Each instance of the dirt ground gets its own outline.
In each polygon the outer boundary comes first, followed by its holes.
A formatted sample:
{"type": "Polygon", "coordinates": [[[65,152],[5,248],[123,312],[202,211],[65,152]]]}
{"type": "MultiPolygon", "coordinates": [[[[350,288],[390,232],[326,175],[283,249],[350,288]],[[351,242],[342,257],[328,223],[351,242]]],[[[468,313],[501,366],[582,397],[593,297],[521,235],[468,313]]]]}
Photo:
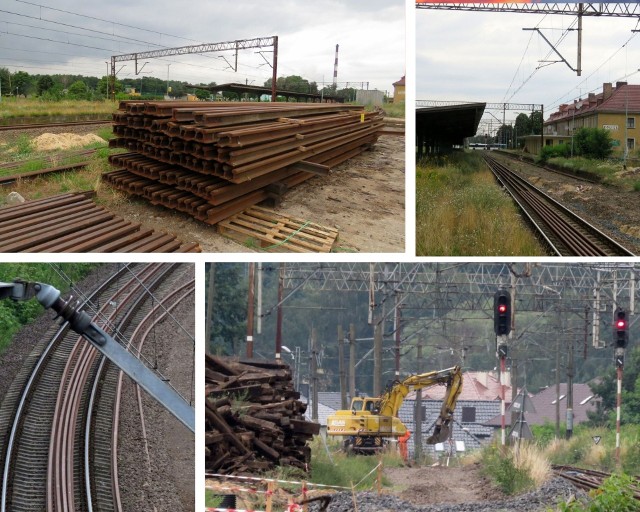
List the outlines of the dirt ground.
{"type": "MultiPolygon", "coordinates": [[[[373,149],[336,167],[328,177],[315,177],[289,191],[275,211],[281,214],[305,219],[318,224],[339,229],[339,236],[334,250],[341,253],[360,252],[405,252],[405,138],[400,136],[381,136],[373,149]]],[[[216,228],[195,220],[188,215],[151,205],[145,201],[113,192],[107,184],[99,184],[98,199],[101,205],[116,212],[127,220],[141,223],[151,228],[176,234],[183,242],[198,242],[204,252],[255,252],[255,250],[218,234],[216,228]]],[[[96,132],[95,126],[73,129],[75,133],[82,134],[96,132]]],[[[7,132],[0,135],[0,145],[8,139],[15,137],[17,132],[7,132]]],[[[21,131],[34,138],[42,134],[42,130],[21,131]]],[[[46,131],[55,133],[61,130],[53,128],[46,131]]],[[[6,195],[11,191],[6,188],[2,193],[6,195]]]]}
{"type": "Polygon", "coordinates": [[[393,486],[391,493],[406,501],[418,505],[439,504],[446,503],[451,504],[498,500],[503,499],[504,495],[482,476],[477,465],[469,465],[460,467],[421,467],[413,468],[405,467],[385,469],[385,475],[392,482],[393,486]]]}
{"type": "Polygon", "coordinates": [[[589,222],[635,254],[640,254],[640,210],[637,206],[638,192],[625,191],[615,187],[589,183],[580,181],[533,166],[524,162],[518,162],[511,158],[493,154],[511,168],[518,171],[533,184],[589,222]]]}

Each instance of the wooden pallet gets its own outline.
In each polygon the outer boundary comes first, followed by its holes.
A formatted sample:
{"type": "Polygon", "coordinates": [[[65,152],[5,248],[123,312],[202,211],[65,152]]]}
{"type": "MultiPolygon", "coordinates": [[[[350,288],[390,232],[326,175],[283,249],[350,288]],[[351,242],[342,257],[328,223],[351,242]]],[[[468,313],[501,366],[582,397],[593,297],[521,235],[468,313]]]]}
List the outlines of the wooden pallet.
{"type": "Polygon", "coordinates": [[[330,252],[338,236],[338,230],[300,219],[284,216],[264,208],[253,206],[244,211],[218,223],[218,232],[243,243],[250,241],[257,244],[263,250],[270,252],[330,252]]]}

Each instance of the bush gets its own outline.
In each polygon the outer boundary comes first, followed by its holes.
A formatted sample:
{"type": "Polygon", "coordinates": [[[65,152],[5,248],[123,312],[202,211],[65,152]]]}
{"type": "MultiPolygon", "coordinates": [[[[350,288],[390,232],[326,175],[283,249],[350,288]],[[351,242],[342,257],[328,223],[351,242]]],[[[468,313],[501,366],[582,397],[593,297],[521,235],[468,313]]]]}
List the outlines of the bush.
{"type": "Polygon", "coordinates": [[[613,150],[612,145],[612,140],[608,130],[596,128],[581,128],[576,133],[574,140],[575,146],[579,154],[588,158],[599,159],[604,159],[610,156],[613,150]]]}
{"type": "Polygon", "coordinates": [[[510,495],[515,494],[534,487],[535,483],[525,465],[516,465],[513,451],[503,452],[495,444],[488,447],[483,450],[483,470],[487,476],[489,476],[505,494],[510,495]]]}
{"type": "Polygon", "coordinates": [[[598,489],[589,493],[592,499],[586,503],[580,501],[576,501],[569,503],[561,502],[558,509],[562,512],[603,512],[607,511],[626,512],[633,512],[640,511],[640,502],[634,498],[633,486],[635,482],[630,476],[623,474],[618,475],[614,474],[603,482],[602,486],[598,489]]]}
{"type": "Polygon", "coordinates": [[[539,159],[540,163],[545,163],[551,158],[559,157],[568,158],[571,156],[571,144],[558,144],[560,145],[548,146],[543,146],[539,159]]]}

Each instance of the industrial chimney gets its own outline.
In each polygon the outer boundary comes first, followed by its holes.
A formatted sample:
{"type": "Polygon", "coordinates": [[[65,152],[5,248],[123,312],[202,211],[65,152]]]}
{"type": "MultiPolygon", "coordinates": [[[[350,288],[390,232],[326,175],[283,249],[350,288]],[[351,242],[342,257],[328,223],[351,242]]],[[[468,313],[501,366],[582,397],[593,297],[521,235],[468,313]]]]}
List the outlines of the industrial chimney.
{"type": "Polygon", "coordinates": [[[338,58],[339,44],[336,44],[335,57],[334,67],[333,82],[333,87],[334,91],[337,90],[337,80],[338,62],[338,58]]]}

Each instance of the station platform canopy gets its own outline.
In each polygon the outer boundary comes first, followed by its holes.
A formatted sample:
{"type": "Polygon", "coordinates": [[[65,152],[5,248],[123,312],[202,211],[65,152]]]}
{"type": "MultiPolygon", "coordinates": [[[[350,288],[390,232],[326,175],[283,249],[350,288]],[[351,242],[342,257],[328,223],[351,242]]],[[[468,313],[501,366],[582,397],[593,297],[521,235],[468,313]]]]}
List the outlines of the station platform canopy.
{"type": "MultiPolygon", "coordinates": [[[[272,91],[270,87],[258,86],[234,83],[229,83],[212,86],[204,85],[187,85],[188,88],[195,88],[214,92],[232,92],[238,94],[248,94],[256,96],[270,96],[272,91]]],[[[308,93],[276,89],[277,96],[285,97],[288,101],[291,97],[297,101],[316,102],[335,102],[344,103],[344,98],[335,96],[323,95],[315,93],[308,93]]]]}
{"type": "Polygon", "coordinates": [[[428,107],[421,107],[416,109],[416,140],[418,156],[428,153],[435,153],[448,150],[457,145],[463,145],[464,139],[475,135],[487,103],[465,103],[452,105],[428,107]]]}

